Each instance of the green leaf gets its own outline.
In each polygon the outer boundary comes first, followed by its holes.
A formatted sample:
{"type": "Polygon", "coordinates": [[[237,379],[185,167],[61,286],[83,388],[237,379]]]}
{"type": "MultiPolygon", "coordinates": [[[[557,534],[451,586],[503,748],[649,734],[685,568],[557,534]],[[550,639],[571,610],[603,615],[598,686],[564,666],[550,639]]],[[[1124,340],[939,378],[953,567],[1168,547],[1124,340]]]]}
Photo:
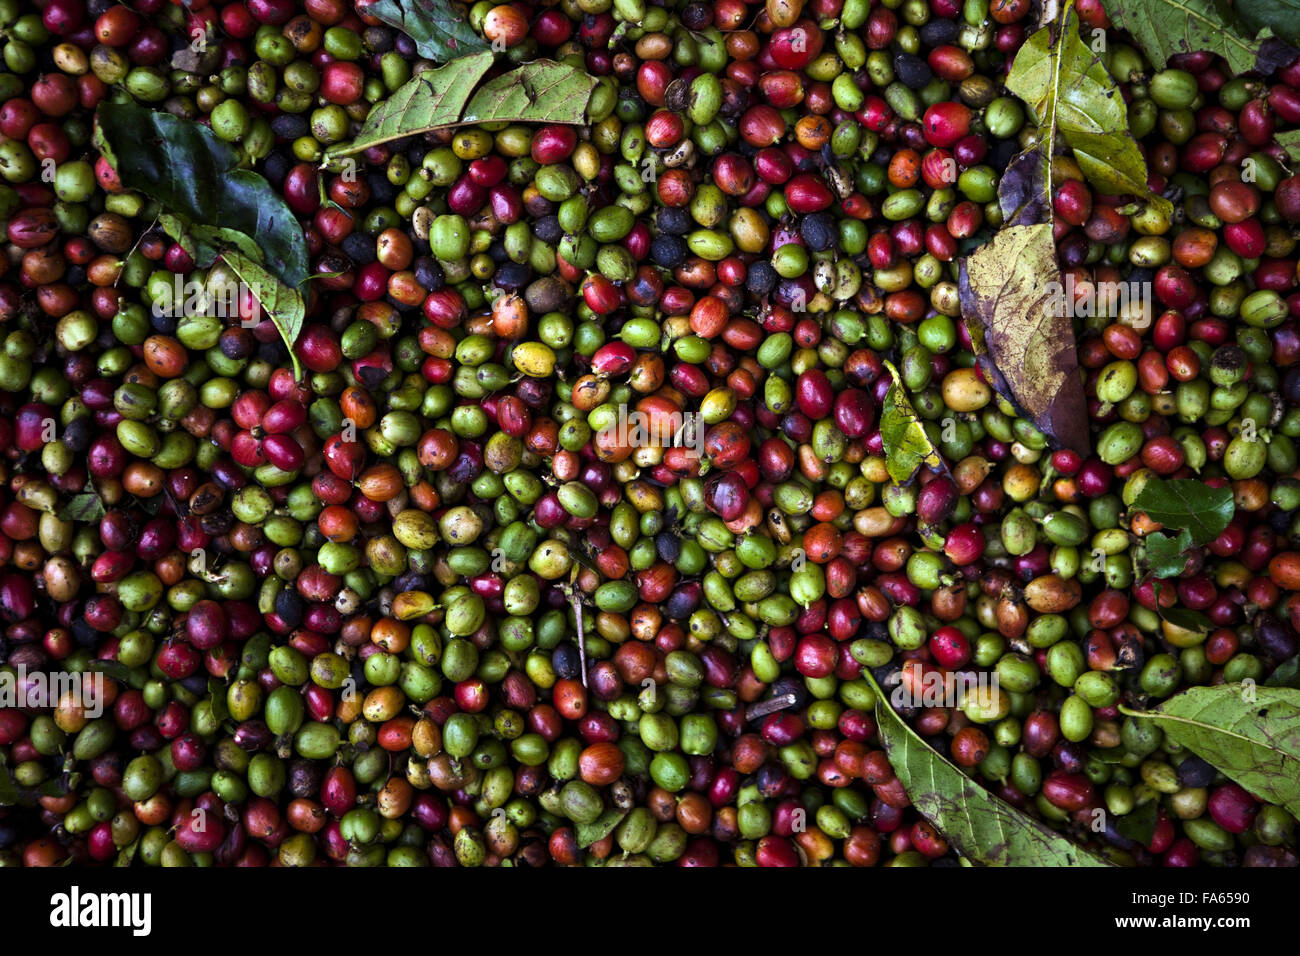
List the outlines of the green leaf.
{"type": "Polygon", "coordinates": [[[908,482],[922,465],[935,470],[943,467],[943,461],[908,398],[899,373],[892,363],[884,362],[894,380],[886,395],[880,417],[880,429],[886,457],[887,471],[897,484],[908,482]]]}
{"type": "Polygon", "coordinates": [[[580,566],[594,573],[599,573],[598,569],[590,556],[586,554],[582,547],[576,547],[569,551],[570,557],[580,566]]]}
{"type": "Polygon", "coordinates": [[[98,494],[91,492],[83,492],[72,497],[59,512],[59,518],[66,521],[83,522],[91,522],[100,520],[106,513],[106,509],[98,494]]]}
{"type": "Polygon", "coordinates": [[[113,660],[98,659],[90,661],[86,669],[90,672],[97,673],[126,684],[130,678],[130,669],[120,662],[113,660]]]}
{"type": "Polygon", "coordinates": [[[211,248],[219,257],[225,249],[232,247],[255,262],[261,263],[260,251],[255,241],[240,232],[224,228],[199,225],[190,230],[201,241],[200,249],[211,248]]]}
{"type": "Polygon", "coordinates": [[[288,287],[254,260],[236,250],[228,250],[222,253],[222,259],[251,290],[280,332],[282,337],[290,347],[290,355],[294,368],[295,379],[302,379],[302,369],[297,355],[292,346],[301,330],[305,315],[305,304],[302,296],[296,288],[288,287]]]}
{"type": "Polygon", "coordinates": [[[174,214],[163,212],[158,216],[158,222],[168,236],[182,247],[184,251],[194,259],[197,266],[206,269],[216,257],[216,251],[200,244],[190,230],[189,224],[181,217],[174,214]]]}
{"type": "Polygon", "coordinates": [[[123,185],[153,198],[188,227],[205,226],[253,237],[265,268],[293,289],[308,276],[308,258],[303,230],[279,193],[259,174],[239,167],[236,152],[209,129],[197,123],[135,105],[104,102],[96,112],[95,143],[114,166],[123,185]]]}
{"type": "Polygon", "coordinates": [[[1039,121],[1040,137],[1051,144],[1054,129],[1058,129],[1088,181],[1107,194],[1134,194],[1150,199],[1172,214],[1172,207],[1167,200],[1149,194],[1146,164],[1129,130],[1126,106],[1119,89],[1096,54],[1080,37],[1078,14],[1068,5],[1063,20],[1055,21],[1032,34],[1018,52],[1005,84],[1009,90],[1032,108],[1039,121]]]}
{"type": "Polygon", "coordinates": [[[1207,635],[1213,625],[1209,618],[1201,612],[1181,607],[1164,608],[1157,606],[1157,614],[1163,620],[1181,629],[1207,635]]]}
{"type": "Polygon", "coordinates": [[[1135,714],[1156,721],[1169,739],[1197,754],[1257,797],[1283,807],[1293,815],[1300,815],[1300,690],[1252,685],[1235,684],[1192,688],[1169,699],[1154,711],[1135,714]]]}
{"type": "Polygon", "coordinates": [[[1002,228],[990,241],[965,260],[959,279],[962,314],[974,338],[979,338],[1013,399],[1040,430],[1060,445],[1086,454],[1090,446],[1086,398],[1080,378],[1073,322],[1066,305],[1050,224],[1043,222],[1030,225],[1012,225],[1002,228]]]}
{"type": "Polygon", "coordinates": [[[499,121],[553,123],[580,125],[586,123],[586,108],[597,80],[583,71],[549,60],[535,60],[478,86],[492,64],[492,54],[482,53],[458,59],[438,69],[421,73],[398,89],[390,98],[372,110],[354,141],[329,149],[329,157],[336,158],[359,152],[376,144],[452,126],[499,121]]]}
{"type": "Polygon", "coordinates": [[[1213,488],[1196,479],[1170,479],[1150,478],[1132,503],[1131,509],[1144,512],[1153,520],[1171,529],[1184,529],[1190,533],[1191,543],[1198,546],[1214,540],[1227,526],[1233,517],[1235,506],[1231,488],[1213,488]]]}
{"type": "Polygon", "coordinates": [[[1102,0],[1102,5],[1113,25],[1129,32],[1156,68],[1164,68],[1170,56],[1180,53],[1208,50],[1226,58],[1234,73],[1243,73],[1255,67],[1260,45],[1252,39],[1243,35],[1237,24],[1229,21],[1220,5],[1211,0],[1102,0]]]}
{"type": "Polygon", "coordinates": [[[888,704],[885,693],[868,673],[863,671],[877,695],[876,714],[880,738],[893,769],[916,809],[942,833],[960,856],[979,866],[1109,866],[1105,861],[984,790],[926,745],[888,704]]]}
{"type": "Polygon", "coordinates": [[[254,239],[235,230],[198,224],[188,224],[180,217],[173,214],[165,213],[159,216],[159,223],[170,237],[184,248],[200,268],[208,268],[220,257],[224,248],[234,247],[251,258],[260,261],[261,251],[254,239]]]}
{"type": "Polygon", "coordinates": [[[1297,688],[1297,677],[1300,677],[1300,656],[1294,656],[1282,662],[1265,681],[1265,686],[1297,688]]]}
{"type": "Polygon", "coordinates": [[[1300,130],[1290,130],[1283,132],[1279,132],[1275,134],[1275,139],[1286,151],[1289,159],[1294,163],[1300,164],[1300,130]]]}
{"type": "Polygon", "coordinates": [[[229,715],[227,703],[227,687],[224,682],[216,678],[212,678],[208,681],[209,701],[212,711],[213,718],[218,721],[224,721],[229,715]]]}
{"type": "Polygon", "coordinates": [[[544,59],[531,62],[487,82],[475,93],[466,106],[461,122],[474,123],[497,121],[573,124],[585,124],[588,101],[597,81],[595,77],[567,65],[544,59]]]}
{"type": "Polygon", "coordinates": [[[418,74],[371,110],[356,138],[351,142],[331,148],[328,152],[331,157],[343,156],[362,151],[380,143],[455,124],[459,119],[474,89],[492,66],[494,56],[488,52],[470,55],[436,69],[418,74]]]}
{"type": "Polygon", "coordinates": [[[366,12],[409,35],[421,56],[442,63],[489,49],[489,45],[468,23],[466,11],[462,5],[443,0],[377,0],[366,8],[366,12]]]}
{"type": "Polygon", "coordinates": [[[1156,614],[1162,620],[1184,630],[1200,634],[1208,634],[1213,625],[1209,618],[1204,614],[1196,610],[1180,607],[1165,608],[1159,604],[1159,598],[1161,587],[1157,582],[1154,586],[1154,592],[1156,599],[1156,614]]]}
{"type": "Polygon", "coordinates": [[[36,788],[36,792],[41,796],[56,798],[66,796],[69,791],[68,785],[62,775],[61,777],[45,781],[36,788]]]}
{"type": "Polygon", "coordinates": [[[1144,538],[1145,552],[1145,565],[1149,573],[1158,578],[1178,577],[1185,569],[1187,561],[1186,553],[1192,546],[1191,533],[1184,528],[1175,538],[1160,532],[1149,534],[1144,538]]]}
{"type": "Polygon", "coordinates": [[[1116,819],[1115,828],[1120,835],[1145,846],[1151,844],[1158,821],[1158,800],[1152,799],[1136,808],[1131,812],[1116,819]]]}
{"type": "Polygon", "coordinates": [[[1270,30],[1274,36],[1289,42],[1300,40],[1300,0],[1235,0],[1233,10],[1245,26],[1256,35],[1266,28],[1270,30]]]}
{"type": "Polygon", "coordinates": [[[627,814],[627,810],[612,807],[607,809],[593,822],[589,824],[575,824],[575,833],[580,847],[585,848],[609,835],[618,825],[627,814]]]}
{"type": "Polygon", "coordinates": [[[129,844],[120,851],[113,865],[115,867],[127,867],[131,866],[137,852],[140,840],[138,839],[129,844]]]}

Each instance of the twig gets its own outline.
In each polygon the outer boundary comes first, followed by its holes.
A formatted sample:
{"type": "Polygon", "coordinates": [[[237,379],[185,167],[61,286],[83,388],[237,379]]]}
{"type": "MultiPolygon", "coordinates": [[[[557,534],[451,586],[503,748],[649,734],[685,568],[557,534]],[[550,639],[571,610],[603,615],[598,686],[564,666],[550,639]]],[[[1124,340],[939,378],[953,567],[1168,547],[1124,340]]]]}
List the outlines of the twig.
{"type": "Polygon", "coordinates": [[[587,688],[587,674],[585,650],[585,638],[583,632],[583,603],[577,585],[579,569],[575,564],[571,571],[569,584],[564,588],[575,614],[577,633],[577,643],[579,652],[581,675],[583,686],[587,688]]]}
{"type": "Polygon", "coordinates": [[[570,598],[575,614],[577,630],[577,641],[580,659],[581,678],[585,689],[588,683],[585,650],[585,638],[583,632],[583,604],[575,589],[570,591],[570,598]]]}
{"type": "Polygon", "coordinates": [[[750,721],[788,708],[796,704],[796,696],[792,693],[787,693],[750,706],[746,712],[746,719],[750,721]]]}
{"type": "MultiPolygon", "coordinates": [[[[157,215],[148,228],[142,231],[131,248],[123,258],[123,263],[133,253],[134,253],[145,237],[160,221],[160,217],[157,215]]],[[[122,274],[120,270],[119,273],[113,284],[113,288],[116,289],[122,278],[122,274]]]]}

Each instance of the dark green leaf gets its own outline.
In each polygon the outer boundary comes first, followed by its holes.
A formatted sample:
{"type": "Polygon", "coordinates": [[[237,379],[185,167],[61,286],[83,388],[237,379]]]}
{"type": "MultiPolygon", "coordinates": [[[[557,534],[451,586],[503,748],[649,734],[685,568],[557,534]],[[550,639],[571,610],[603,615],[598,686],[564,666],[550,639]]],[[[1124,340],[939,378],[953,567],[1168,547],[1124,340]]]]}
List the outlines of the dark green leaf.
{"type": "Polygon", "coordinates": [[[1146,198],[1172,213],[1169,201],[1149,195],[1146,164],[1129,130],[1127,111],[1121,92],[1097,55],[1080,37],[1078,14],[1068,5],[1064,16],[1032,34],[1018,52],[1006,81],[1006,88],[1031,107],[1039,120],[1040,138],[1048,145],[1043,154],[1051,156],[1054,130],[1065,140],[1088,181],[1108,194],[1131,194],[1146,198]]]}
{"type": "Polygon", "coordinates": [[[1131,813],[1116,818],[1115,829],[1121,835],[1145,846],[1151,843],[1158,820],[1158,802],[1153,799],[1135,809],[1131,813]]]}
{"type": "Polygon", "coordinates": [[[1289,42],[1300,40],[1300,0],[1235,0],[1233,9],[1247,28],[1257,34],[1265,28],[1271,29],[1273,35],[1289,42]]]}
{"type": "Polygon", "coordinates": [[[255,261],[235,250],[228,250],[222,253],[222,259],[251,290],[280,332],[282,337],[290,347],[290,356],[294,367],[295,379],[302,379],[302,372],[299,360],[293,346],[301,330],[305,315],[304,299],[297,289],[285,285],[255,261]]]}
{"type": "Polygon", "coordinates": [[[872,677],[864,672],[877,696],[876,714],[881,740],[894,771],[917,810],[939,830],[963,858],[978,866],[1108,866],[1105,861],[984,790],[923,742],[888,704],[884,693],[872,677]]]}
{"type": "Polygon", "coordinates": [[[1102,5],[1114,25],[1129,32],[1156,68],[1165,68],[1169,56],[1181,53],[1207,50],[1226,58],[1233,73],[1243,73],[1255,67],[1260,45],[1251,38],[1244,36],[1237,23],[1229,22],[1214,0],[1102,0],[1102,5]]]}
{"type": "Polygon", "coordinates": [[[1157,612],[1161,619],[1181,629],[1207,635],[1213,625],[1209,618],[1201,612],[1183,607],[1164,608],[1158,607],[1157,612]]]}
{"type": "Polygon", "coordinates": [[[90,522],[97,521],[105,515],[106,509],[98,494],[91,492],[83,492],[72,497],[69,501],[59,512],[59,516],[63,521],[90,522]]]}
{"type": "Polygon", "coordinates": [[[1107,748],[1094,748],[1091,754],[1104,764],[1119,764],[1123,762],[1126,752],[1122,746],[1107,748]]]}
{"type": "Polygon", "coordinates": [[[304,233],[282,197],[261,175],[238,167],[238,155],[209,129],[197,123],[135,105],[104,102],[96,113],[95,143],[114,166],[124,186],[150,196],[188,227],[204,226],[253,237],[265,268],[291,288],[296,288],[309,274],[304,233]]]}
{"type": "Polygon", "coordinates": [[[580,546],[569,551],[570,556],[577,564],[586,569],[595,573],[599,573],[593,560],[580,546]]]}
{"type": "Polygon", "coordinates": [[[1191,533],[1183,528],[1175,538],[1158,531],[1148,535],[1144,538],[1145,552],[1145,565],[1149,573],[1158,578],[1178,577],[1185,569],[1187,561],[1186,553],[1192,546],[1191,533]]]}
{"type": "Polygon", "coordinates": [[[60,797],[65,796],[69,792],[67,784],[63,776],[54,779],[45,781],[36,788],[36,792],[41,796],[50,797],[60,797]]]}
{"type": "Polygon", "coordinates": [[[1154,592],[1156,599],[1156,613],[1160,619],[1178,628],[1201,634],[1208,634],[1213,625],[1209,618],[1204,614],[1195,610],[1179,607],[1165,608],[1158,603],[1161,589],[1161,584],[1157,581],[1154,585],[1154,592]]]}
{"type": "Polygon", "coordinates": [[[455,124],[459,120],[474,89],[492,66],[493,56],[489,51],[464,57],[437,69],[420,73],[404,84],[389,97],[371,110],[354,141],[329,149],[329,155],[334,157],[346,156],[392,140],[455,124]]]}
{"type": "Polygon", "coordinates": [[[442,63],[477,52],[489,50],[489,44],[468,24],[467,13],[462,5],[444,0],[377,0],[367,8],[366,12],[409,35],[423,57],[442,63]]]}
{"type": "Polygon", "coordinates": [[[1232,519],[1235,510],[1232,488],[1214,488],[1196,479],[1170,479],[1150,478],[1131,505],[1132,509],[1144,512],[1153,520],[1171,529],[1186,529],[1190,534],[1191,543],[1198,546],[1212,541],[1222,533],[1232,519]]]}
{"type": "Polygon", "coordinates": [[[118,661],[97,659],[90,662],[87,667],[87,671],[100,674],[122,683],[127,683],[130,678],[130,669],[118,661]]]}
{"type": "Polygon", "coordinates": [[[922,465],[936,470],[943,467],[943,460],[931,441],[909,400],[898,372],[892,363],[885,362],[894,382],[886,394],[880,417],[880,430],[886,458],[887,471],[897,484],[908,482],[922,465]]]}
{"type": "Polygon", "coordinates": [[[19,796],[16,786],[4,762],[0,760],[0,806],[13,806],[18,804],[19,796]]]}
{"type": "Polygon", "coordinates": [[[609,835],[618,825],[627,814],[627,810],[613,807],[605,810],[594,822],[587,824],[575,824],[575,833],[580,847],[585,848],[609,835]]]}
{"type": "Polygon", "coordinates": [[[959,251],[962,256],[968,255],[975,250],[979,248],[990,240],[992,233],[987,227],[983,227],[973,235],[959,241],[958,246],[959,251]]]}
{"type": "Polygon", "coordinates": [[[1156,721],[1170,740],[1192,751],[1262,800],[1282,806],[1293,815],[1300,815],[1300,691],[1294,689],[1238,684],[1192,688],[1165,701],[1158,709],[1137,715],[1156,721]]]}
{"type": "Polygon", "coordinates": [[[1300,675],[1300,656],[1294,656],[1282,662],[1265,681],[1265,686],[1296,688],[1298,683],[1297,679],[1300,675]]]}
{"type": "Polygon", "coordinates": [[[221,681],[213,677],[208,683],[209,699],[213,718],[217,721],[224,721],[229,715],[227,704],[227,686],[221,681]]]}

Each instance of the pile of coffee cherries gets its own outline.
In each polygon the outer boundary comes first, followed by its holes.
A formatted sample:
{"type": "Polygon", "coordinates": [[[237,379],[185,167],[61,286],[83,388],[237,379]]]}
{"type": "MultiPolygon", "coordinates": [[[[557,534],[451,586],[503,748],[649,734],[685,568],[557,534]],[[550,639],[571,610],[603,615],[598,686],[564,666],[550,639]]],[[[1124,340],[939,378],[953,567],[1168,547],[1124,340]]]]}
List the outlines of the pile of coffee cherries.
{"type": "Polygon", "coordinates": [[[941,821],[922,818],[885,752],[877,720],[890,700],[925,745],[1002,800],[1118,866],[1297,866],[1295,822],[1135,715],[1191,687],[1286,678],[1295,671],[1300,623],[1300,280],[1300,180],[1276,135],[1300,126],[1300,58],[1268,75],[1237,76],[1210,53],[1181,54],[1155,70],[1093,0],[1074,5],[1085,27],[1106,30],[1105,56],[1157,192],[1175,212],[1092,189],[1068,152],[1052,162],[1052,223],[1062,272],[1080,297],[1108,282],[1151,288],[1153,314],[1113,302],[1077,322],[1092,449],[1060,448],[992,386],[978,367],[959,292],[958,263],[1002,225],[997,183],[1013,157],[1038,140],[1037,124],[1003,82],[1035,24],[1029,0],[580,0],[473,4],[467,22],[499,51],[496,72],[548,58],[595,76],[586,125],[499,123],[444,128],[370,146],[348,167],[328,152],[355,137],[371,108],[434,64],[360,0],[0,1],[0,216],[7,238],[0,280],[0,864],[165,866],[957,865],[941,821]],[[178,308],[182,289],[232,283],[225,262],[204,269],[163,225],[158,201],[127,188],[92,136],[101,103],[135,103],[205,125],[287,201],[314,272],[293,350],[251,295],[229,316],[178,308]],[[1236,515],[1217,539],[1188,551],[1182,574],[1159,581],[1143,571],[1143,538],[1160,527],[1130,505],[1151,476],[1232,488],[1236,515]],[[942,465],[893,479],[880,414],[896,378],[942,465]],[[991,682],[993,693],[933,702],[921,691],[931,675],[991,682]],[[1209,628],[1184,628],[1165,618],[1176,608],[1205,615],[1209,628]]]}

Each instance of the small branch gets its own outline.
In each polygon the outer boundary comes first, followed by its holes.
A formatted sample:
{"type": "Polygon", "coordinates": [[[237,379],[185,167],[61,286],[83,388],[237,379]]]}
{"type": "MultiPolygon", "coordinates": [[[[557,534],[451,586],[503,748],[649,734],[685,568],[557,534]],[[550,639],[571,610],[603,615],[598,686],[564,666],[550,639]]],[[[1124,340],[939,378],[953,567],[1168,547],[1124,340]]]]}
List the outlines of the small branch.
{"type": "Polygon", "coordinates": [[[571,576],[570,584],[564,587],[575,615],[577,632],[577,642],[580,659],[581,677],[584,688],[587,687],[587,674],[585,648],[585,638],[583,632],[583,602],[576,584],[578,569],[574,567],[571,576]]]}
{"type": "Polygon", "coordinates": [[[787,709],[796,703],[796,696],[792,693],[787,693],[750,706],[746,712],[746,719],[751,721],[770,714],[787,709]]]}
{"type": "Polygon", "coordinates": [[[570,597],[574,608],[577,630],[577,641],[580,658],[581,678],[585,689],[588,682],[585,649],[585,637],[583,631],[583,604],[581,599],[575,591],[570,597]]]}

